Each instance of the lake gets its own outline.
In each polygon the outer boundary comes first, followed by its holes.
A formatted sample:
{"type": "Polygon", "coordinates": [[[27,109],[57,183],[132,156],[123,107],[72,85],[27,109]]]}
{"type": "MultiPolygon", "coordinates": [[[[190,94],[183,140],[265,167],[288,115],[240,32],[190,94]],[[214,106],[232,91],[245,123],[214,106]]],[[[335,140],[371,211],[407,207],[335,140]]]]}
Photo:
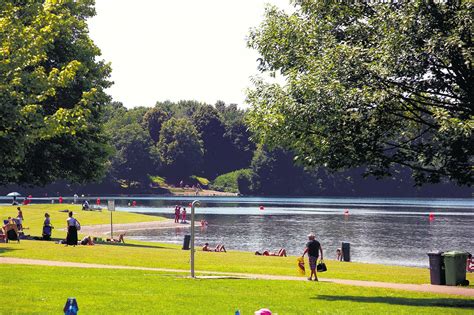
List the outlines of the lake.
{"type": "MultiPolygon", "coordinates": [[[[196,244],[200,245],[207,241],[212,245],[223,243],[228,249],[252,251],[273,250],[285,247],[290,255],[299,255],[303,252],[306,241],[306,235],[313,231],[322,244],[326,257],[334,259],[336,249],[345,241],[351,243],[351,257],[352,261],[412,266],[428,266],[427,252],[434,250],[462,250],[474,253],[474,199],[431,199],[335,198],[292,198],[196,197],[202,202],[196,210],[196,220],[206,219],[209,223],[206,229],[197,228],[196,244]],[[434,220],[429,219],[430,212],[434,215],[434,220]]],[[[118,210],[154,214],[172,218],[175,204],[188,205],[192,198],[188,197],[125,197],[119,198],[113,197],[116,201],[118,210]],[[133,208],[126,205],[135,199],[138,206],[133,208]]],[[[189,229],[183,228],[137,232],[129,237],[141,240],[181,244],[185,234],[189,234],[189,229]]],[[[102,197],[103,201],[110,197],[102,197]]]]}

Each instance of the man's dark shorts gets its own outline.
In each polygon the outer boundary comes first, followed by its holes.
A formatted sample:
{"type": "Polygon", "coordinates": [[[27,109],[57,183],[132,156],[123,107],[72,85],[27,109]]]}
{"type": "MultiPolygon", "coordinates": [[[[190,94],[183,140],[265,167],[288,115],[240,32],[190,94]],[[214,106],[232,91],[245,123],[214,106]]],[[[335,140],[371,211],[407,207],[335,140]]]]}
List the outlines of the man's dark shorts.
{"type": "Polygon", "coordinates": [[[316,270],[316,265],[318,257],[312,256],[308,256],[309,260],[310,269],[312,270],[316,270]]]}

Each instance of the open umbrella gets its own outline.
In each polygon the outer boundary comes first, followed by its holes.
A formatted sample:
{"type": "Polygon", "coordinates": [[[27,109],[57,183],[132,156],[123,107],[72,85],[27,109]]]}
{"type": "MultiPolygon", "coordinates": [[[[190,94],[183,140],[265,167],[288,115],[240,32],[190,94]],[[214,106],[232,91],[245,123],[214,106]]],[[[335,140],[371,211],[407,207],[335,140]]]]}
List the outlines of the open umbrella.
{"type": "Polygon", "coordinates": [[[11,204],[17,204],[16,202],[16,198],[19,196],[21,196],[21,194],[17,192],[12,192],[6,195],[9,197],[13,197],[13,203],[11,204]]]}

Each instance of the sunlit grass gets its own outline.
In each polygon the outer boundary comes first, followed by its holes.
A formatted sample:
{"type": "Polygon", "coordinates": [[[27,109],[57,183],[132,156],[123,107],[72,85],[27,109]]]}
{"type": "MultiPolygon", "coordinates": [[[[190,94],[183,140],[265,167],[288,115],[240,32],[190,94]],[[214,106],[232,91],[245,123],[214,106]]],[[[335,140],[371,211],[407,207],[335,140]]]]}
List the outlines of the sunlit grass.
{"type": "Polygon", "coordinates": [[[60,314],[68,297],[76,297],[79,308],[79,314],[234,314],[237,309],[243,314],[251,314],[261,308],[267,308],[279,314],[472,314],[474,307],[474,299],[460,297],[374,288],[363,288],[326,283],[318,283],[306,281],[282,281],[231,279],[189,279],[177,274],[135,270],[112,270],[27,266],[14,266],[0,265],[0,272],[15,279],[6,283],[5,291],[13,294],[0,294],[0,313],[17,314],[60,314]]]}

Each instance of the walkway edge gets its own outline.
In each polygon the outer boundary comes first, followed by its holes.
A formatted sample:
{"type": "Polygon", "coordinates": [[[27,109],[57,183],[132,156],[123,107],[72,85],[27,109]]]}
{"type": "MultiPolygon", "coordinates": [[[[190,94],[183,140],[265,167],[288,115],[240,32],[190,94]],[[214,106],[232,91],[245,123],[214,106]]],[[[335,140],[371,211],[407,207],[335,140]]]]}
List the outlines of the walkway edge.
{"type": "MultiPolygon", "coordinates": [[[[370,287],[421,292],[465,296],[474,297],[474,289],[450,286],[446,286],[423,284],[408,284],[394,283],[370,281],[356,280],[334,279],[320,278],[321,282],[333,283],[338,284],[365,287],[370,287]]],[[[189,271],[181,269],[157,268],[116,265],[111,265],[58,261],[30,259],[7,257],[0,257],[0,264],[29,265],[64,267],[87,268],[110,269],[143,270],[179,273],[189,273],[189,271]]],[[[272,280],[307,281],[305,277],[282,276],[274,275],[237,273],[197,270],[197,273],[212,275],[220,275],[240,278],[245,279],[272,280]]]]}

